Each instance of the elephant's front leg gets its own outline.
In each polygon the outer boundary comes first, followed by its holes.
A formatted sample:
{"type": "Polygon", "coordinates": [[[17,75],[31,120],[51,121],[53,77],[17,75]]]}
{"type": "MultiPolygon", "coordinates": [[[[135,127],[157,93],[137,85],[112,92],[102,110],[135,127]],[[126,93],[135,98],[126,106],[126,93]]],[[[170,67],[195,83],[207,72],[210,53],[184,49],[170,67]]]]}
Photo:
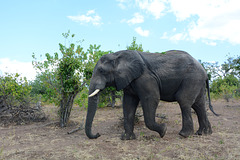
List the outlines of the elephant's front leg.
{"type": "Polygon", "coordinates": [[[153,98],[150,93],[149,95],[144,97],[141,101],[142,106],[144,115],[144,120],[146,125],[150,130],[158,132],[161,138],[164,137],[165,134],[167,129],[167,125],[164,123],[159,124],[155,121],[155,117],[156,111],[159,101],[159,99],[157,98],[153,98]]]}
{"type": "Polygon", "coordinates": [[[165,123],[159,124],[155,121],[155,118],[156,110],[158,106],[160,99],[160,93],[158,84],[155,78],[151,76],[147,75],[146,75],[144,76],[143,76],[137,80],[134,87],[135,91],[140,99],[141,103],[143,109],[144,119],[146,125],[150,130],[158,132],[161,138],[164,137],[165,134],[167,129],[167,125],[165,123]]]}
{"type": "Polygon", "coordinates": [[[121,139],[124,140],[129,140],[137,138],[133,132],[134,128],[134,123],[135,115],[137,106],[139,102],[139,98],[132,95],[125,92],[124,91],[123,103],[123,107],[124,121],[124,125],[125,133],[123,133],[121,139]]]}

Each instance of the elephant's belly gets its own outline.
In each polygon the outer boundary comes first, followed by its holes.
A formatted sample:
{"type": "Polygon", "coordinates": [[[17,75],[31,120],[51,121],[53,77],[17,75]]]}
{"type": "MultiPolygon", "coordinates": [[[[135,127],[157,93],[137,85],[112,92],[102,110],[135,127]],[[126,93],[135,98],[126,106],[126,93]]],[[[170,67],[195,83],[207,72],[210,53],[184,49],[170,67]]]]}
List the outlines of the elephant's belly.
{"type": "Polygon", "coordinates": [[[160,92],[160,99],[164,101],[171,102],[177,101],[176,100],[175,94],[177,93],[177,92],[181,83],[181,82],[182,81],[173,79],[169,79],[165,81],[162,81],[162,88],[160,92]]]}
{"type": "Polygon", "coordinates": [[[167,96],[165,95],[161,95],[160,98],[160,100],[168,102],[175,102],[176,101],[175,96],[171,95],[167,96]]]}

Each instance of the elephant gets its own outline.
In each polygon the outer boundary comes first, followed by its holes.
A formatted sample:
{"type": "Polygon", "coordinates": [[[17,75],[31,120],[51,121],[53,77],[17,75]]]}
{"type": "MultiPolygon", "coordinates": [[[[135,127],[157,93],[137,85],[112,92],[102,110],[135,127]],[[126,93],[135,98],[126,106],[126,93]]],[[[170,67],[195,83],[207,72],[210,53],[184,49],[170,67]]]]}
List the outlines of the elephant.
{"type": "Polygon", "coordinates": [[[187,137],[194,134],[193,122],[191,112],[192,107],[195,111],[198,118],[199,128],[195,134],[199,135],[212,133],[211,125],[207,117],[205,104],[206,102],[205,94],[207,89],[209,100],[209,109],[216,115],[211,104],[208,76],[202,65],[189,54],[186,52],[178,50],[172,50],[160,53],[150,53],[131,50],[124,50],[104,55],[100,58],[95,67],[90,81],[87,113],[85,125],[85,132],[88,138],[95,139],[99,137],[100,133],[94,134],[92,132],[92,125],[97,107],[99,93],[107,87],[111,86],[116,87],[117,90],[123,90],[123,98],[124,132],[121,137],[122,140],[129,140],[137,138],[133,132],[134,128],[134,119],[137,107],[140,101],[142,107],[145,125],[151,130],[159,133],[160,137],[164,137],[167,129],[166,123],[158,124],[155,119],[156,110],[160,100],[168,102],[176,102],[180,105],[182,117],[182,128],[179,134],[180,136],[187,137]]]}

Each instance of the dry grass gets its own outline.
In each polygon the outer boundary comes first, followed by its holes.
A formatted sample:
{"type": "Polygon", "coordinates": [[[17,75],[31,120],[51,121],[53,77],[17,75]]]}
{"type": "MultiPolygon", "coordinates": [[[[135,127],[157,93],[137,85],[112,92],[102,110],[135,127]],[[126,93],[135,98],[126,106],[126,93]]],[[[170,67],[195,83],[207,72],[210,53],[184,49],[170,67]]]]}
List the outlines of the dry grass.
{"type": "MultiPolygon", "coordinates": [[[[219,117],[214,116],[210,111],[208,115],[213,129],[213,134],[209,136],[193,136],[186,138],[181,138],[178,134],[181,128],[181,120],[180,109],[176,103],[161,103],[161,106],[158,108],[157,113],[166,115],[168,120],[164,120],[168,125],[168,130],[164,138],[160,138],[158,134],[147,129],[144,124],[143,117],[140,117],[140,121],[135,126],[135,133],[138,139],[130,141],[120,141],[120,134],[124,131],[120,119],[122,116],[122,108],[110,108],[98,109],[93,126],[93,133],[99,132],[102,136],[97,139],[91,140],[86,137],[83,129],[70,135],[66,133],[78,127],[86,115],[86,111],[75,106],[71,116],[71,122],[69,126],[62,129],[54,124],[48,125],[43,125],[57,120],[56,113],[56,108],[52,106],[48,106],[44,107],[46,113],[49,117],[48,121],[43,123],[41,122],[28,125],[16,126],[0,127],[0,159],[34,159],[38,160],[43,159],[72,159],[107,159],[111,160],[126,159],[141,159],[145,160],[158,159],[180,159],[184,160],[201,159],[240,159],[240,108],[239,101],[235,101],[227,103],[223,101],[213,101],[215,111],[222,115],[219,117]]],[[[196,131],[198,127],[196,115],[193,115],[193,116],[196,131]]],[[[159,122],[163,120],[159,118],[155,119],[159,122]]],[[[139,107],[138,112],[142,113],[139,107]]]]}

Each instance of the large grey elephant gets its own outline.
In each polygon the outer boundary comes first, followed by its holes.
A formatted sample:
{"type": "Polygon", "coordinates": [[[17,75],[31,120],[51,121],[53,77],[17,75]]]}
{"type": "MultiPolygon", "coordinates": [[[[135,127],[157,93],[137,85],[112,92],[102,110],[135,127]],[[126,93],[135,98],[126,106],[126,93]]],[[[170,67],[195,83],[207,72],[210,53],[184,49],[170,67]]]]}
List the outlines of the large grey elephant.
{"type": "Polygon", "coordinates": [[[155,113],[160,100],[171,102],[177,101],[180,105],[182,116],[182,128],[179,134],[185,138],[194,133],[193,122],[191,114],[191,108],[193,108],[198,116],[199,128],[196,133],[199,135],[212,133],[211,125],[206,114],[205,101],[205,93],[207,88],[209,99],[209,107],[212,112],[217,115],[213,110],[210,101],[208,76],[206,72],[199,62],[187,53],[183,51],[173,50],[161,53],[147,53],[128,50],[124,50],[102,56],[97,63],[94,69],[90,84],[89,91],[88,108],[85,129],[86,135],[91,139],[98,138],[100,134],[92,134],[92,124],[96,111],[99,92],[109,86],[114,86],[118,91],[123,89],[124,93],[123,102],[124,124],[125,133],[123,133],[121,139],[124,140],[135,139],[134,128],[134,120],[136,109],[140,100],[143,111],[145,124],[151,130],[158,132],[162,138],[165,134],[167,129],[166,123],[159,124],[155,122],[155,113]]]}

